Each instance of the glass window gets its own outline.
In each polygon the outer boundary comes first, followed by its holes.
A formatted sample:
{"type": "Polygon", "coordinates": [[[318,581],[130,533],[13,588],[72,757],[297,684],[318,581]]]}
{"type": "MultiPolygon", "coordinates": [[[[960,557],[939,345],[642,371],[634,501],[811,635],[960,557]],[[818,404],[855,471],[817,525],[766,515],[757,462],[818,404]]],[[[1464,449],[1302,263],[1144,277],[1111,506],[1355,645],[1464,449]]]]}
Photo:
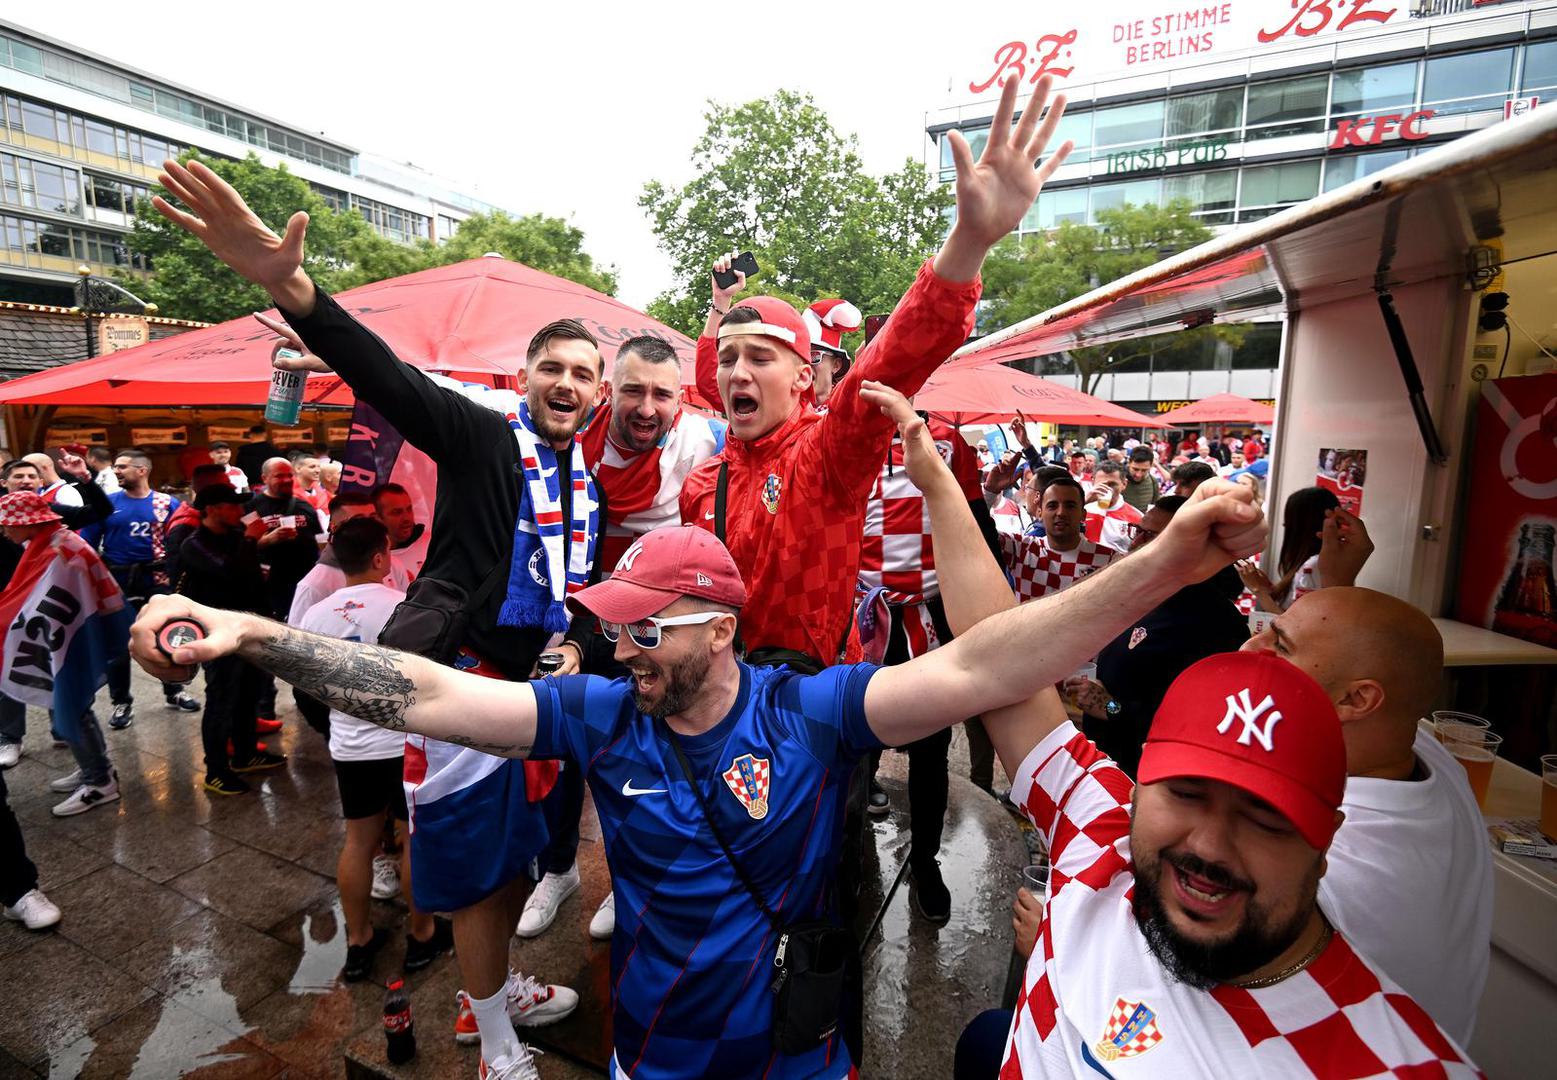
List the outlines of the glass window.
{"type": "Polygon", "coordinates": [[[38,236],[38,249],[42,254],[55,256],[72,257],[72,247],[68,231],[56,227],[49,227],[38,236]]]}
{"type": "Polygon", "coordinates": [[[1260,323],[1249,326],[1242,341],[1234,350],[1232,358],[1232,369],[1237,370],[1275,369],[1279,367],[1281,336],[1281,325],[1277,323],[1260,323]]]}
{"type": "Polygon", "coordinates": [[[1412,105],[1415,99],[1417,66],[1414,61],[1386,66],[1339,71],[1333,75],[1331,110],[1333,116],[1346,116],[1412,105]]]}
{"type": "Polygon", "coordinates": [[[35,47],[10,39],[11,63],[16,69],[39,76],[43,76],[43,53],[35,47]]]}
{"type": "Polygon", "coordinates": [[[1323,191],[1329,191],[1403,161],[1410,155],[1408,150],[1391,151],[1344,155],[1334,155],[1326,159],[1325,165],[1323,191]]]}
{"type": "Polygon", "coordinates": [[[1187,199],[1198,214],[1205,215],[1211,224],[1231,222],[1231,214],[1236,202],[1237,170],[1226,169],[1221,171],[1173,176],[1164,179],[1163,200],[1187,199]]]}
{"type": "Polygon", "coordinates": [[[1328,80],[1327,75],[1320,74],[1248,86],[1247,127],[1246,139],[1250,141],[1323,130],[1328,80]]]}
{"type": "Polygon", "coordinates": [[[53,109],[37,103],[23,100],[22,107],[23,129],[29,135],[58,141],[59,134],[53,109]]]}
{"type": "Polygon", "coordinates": [[[1240,207],[1258,207],[1290,205],[1309,199],[1318,193],[1320,165],[1319,161],[1308,161],[1249,168],[1243,171],[1240,207]]]}
{"type": "Polygon", "coordinates": [[[1161,141],[1163,134],[1165,102],[1160,100],[1094,111],[1094,146],[1107,147],[1140,142],[1161,141]]]}
{"type": "Polygon", "coordinates": [[[1050,146],[1055,147],[1061,145],[1068,139],[1074,142],[1074,149],[1067,159],[1068,163],[1081,163],[1091,159],[1090,148],[1093,144],[1093,113],[1089,111],[1082,111],[1074,113],[1068,111],[1061,119],[1050,146]]]}
{"type": "Polygon", "coordinates": [[[1440,115],[1501,107],[1510,88],[1514,52],[1511,48],[1432,58],[1427,61],[1423,94],[1423,107],[1432,109],[1440,115]]]}
{"type": "Polygon", "coordinates": [[[37,200],[37,206],[41,209],[65,213],[76,213],[79,209],[78,185],[79,181],[77,172],[46,163],[33,163],[37,200]]]}
{"type": "Polygon", "coordinates": [[[1161,198],[1162,184],[1160,179],[1152,178],[1098,186],[1092,188],[1091,217],[1094,222],[1101,211],[1121,208],[1127,204],[1137,206],[1158,204],[1161,198]]]}
{"type": "Polygon", "coordinates": [[[1526,47],[1524,69],[1522,79],[1522,90],[1526,93],[1532,90],[1557,88],[1557,41],[1547,41],[1532,44],[1526,47]]]}
{"type": "Polygon", "coordinates": [[[1050,230],[1066,222],[1081,224],[1087,220],[1088,189],[1083,187],[1053,190],[1045,189],[1040,195],[1034,206],[1024,218],[1021,228],[1025,231],[1050,230]]]}
{"type": "Polygon", "coordinates": [[[115,143],[113,131],[109,126],[93,120],[87,120],[85,127],[86,140],[85,145],[89,150],[107,155],[113,155],[115,151],[115,143]]]}
{"type": "Polygon", "coordinates": [[[1168,138],[1199,135],[1210,132],[1222,132],[1242,126],[1243,88],[1232,88],[1170,99],[1166,105],[1166,134],[1168,138]]]}

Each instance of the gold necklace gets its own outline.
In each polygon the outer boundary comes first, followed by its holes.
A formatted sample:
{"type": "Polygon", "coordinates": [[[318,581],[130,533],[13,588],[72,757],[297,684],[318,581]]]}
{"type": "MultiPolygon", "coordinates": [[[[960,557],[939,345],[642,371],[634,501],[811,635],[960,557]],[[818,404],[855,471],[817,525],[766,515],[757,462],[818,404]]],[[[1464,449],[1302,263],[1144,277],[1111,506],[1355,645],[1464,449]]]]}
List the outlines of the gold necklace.
{"type": "Polygon", "coordinates": [[[1332,927],[1322,915],[1323,928],[1321,936],[1307,954],[1290,966],[1274,974],[1259,978],[1233,982],[1229,984],[1242,989],[1256,989],[1268,987],[1285,980],[1303,970],[1317,959],[1331,941],[1334,932],[1332,927]]]}

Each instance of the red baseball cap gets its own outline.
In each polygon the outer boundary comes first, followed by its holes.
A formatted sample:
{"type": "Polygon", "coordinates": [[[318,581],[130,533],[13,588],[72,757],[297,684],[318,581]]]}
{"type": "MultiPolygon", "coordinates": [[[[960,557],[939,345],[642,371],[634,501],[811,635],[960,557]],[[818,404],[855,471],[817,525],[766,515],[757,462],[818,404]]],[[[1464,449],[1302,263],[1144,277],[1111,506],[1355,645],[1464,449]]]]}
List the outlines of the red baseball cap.
{"type": "Polygon", "coordinates": [[[773,338],[796,354],[806,364],[810,364],[811,333],[802,316],[787,302],[771,296],[758,296],[741,300],[735,304],[735,308],[747,307],[757,310],[761,316],[760,322],[722,324],[718,331],[718,339],[722,341],[732,337],[753,335],[773,338]]]}
{"type": "Polygon", "coordinates": [[[1176,777],[1208,778],[1235,786],[1269,803],[1287,818],[1315,850],[1325,851],[1332,838],[1346,783],[1346,757],[1339,719],[1331,699],[1315,680],[1284,659],[1268,653],[1240,652],[1215,655],[1193,664],[1173,682],[1156,713],[1139,763],[1138,782],[1149,784],[1176,777]]]}
{"type": "Polygon", "coordinates": [[[567,602],[574,613],[588,612],[607,622],[632,623],[653,615],[681,596],[692,596],[740,607],[748,599],[742,577],[727,549],[710,531],[690,526],[667,526],[648,532],[636,540],[620,558],[610,578],[569,597],[567,602]]]}

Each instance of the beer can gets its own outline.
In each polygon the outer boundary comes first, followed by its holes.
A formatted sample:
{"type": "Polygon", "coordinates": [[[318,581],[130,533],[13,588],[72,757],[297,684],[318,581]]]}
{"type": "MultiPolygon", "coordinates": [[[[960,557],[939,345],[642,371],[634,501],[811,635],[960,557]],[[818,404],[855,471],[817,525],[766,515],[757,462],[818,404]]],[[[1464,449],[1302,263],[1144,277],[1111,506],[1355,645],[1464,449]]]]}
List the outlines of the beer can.
{"type": "MultiPolygon", "coordinates": [[[[269,422],[284,425],[295,425],[299,418],[306,380],[306,372],[273,369],[270,389],[263,417],[269,422]]],[[[302,355],[289,349],[277,349],[274,356],[295,359],[302,355]]]]}

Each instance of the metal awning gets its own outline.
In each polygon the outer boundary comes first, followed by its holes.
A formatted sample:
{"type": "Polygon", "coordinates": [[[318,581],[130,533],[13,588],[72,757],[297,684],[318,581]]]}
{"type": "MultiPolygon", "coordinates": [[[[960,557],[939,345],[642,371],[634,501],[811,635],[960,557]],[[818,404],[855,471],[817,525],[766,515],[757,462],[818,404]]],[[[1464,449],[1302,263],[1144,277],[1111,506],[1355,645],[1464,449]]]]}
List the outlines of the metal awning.
{"type": "Polygon", "coordinates": [[[963,347],[949,363],[980,366],[1218,322],[1267,320],[1321,304],[1438,278],[1466,276],[1468,255],[1477,246],[1502,246],[1497,261],[1507,264],[1554,253],[1557,249],[1557,104],[1505,121],[1219,237],[963,347]]]}

